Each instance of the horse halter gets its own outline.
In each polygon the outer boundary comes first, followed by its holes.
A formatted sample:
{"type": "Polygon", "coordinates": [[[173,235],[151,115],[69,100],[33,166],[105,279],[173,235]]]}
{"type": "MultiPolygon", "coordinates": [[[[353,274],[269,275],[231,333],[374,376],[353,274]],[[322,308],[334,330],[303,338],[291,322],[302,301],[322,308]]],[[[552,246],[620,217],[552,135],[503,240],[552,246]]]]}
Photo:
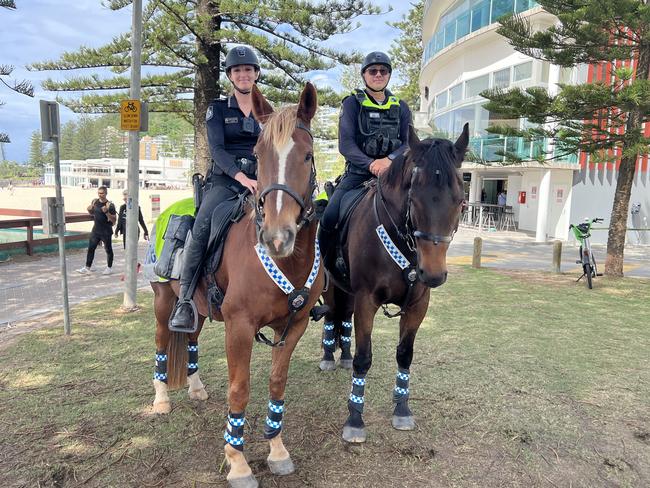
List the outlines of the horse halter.
{"type": "MultiPolygon", "coordinates": [[[[420,170],[418,167],[414,167],[411,172],[411,178],[407,198],[407,204],[406,213],[404,219],[404,226],[405,230],[403,233],[392,217],[388,209],[386,202],[382,193],[379,179],[377,179],[377,189],[376,196],[379,196],[379,200],[382,204],[383,208],[389,219],[394,230],[398,237],[406,243],[410,251],[415,252],[417,248],[416,240],[419,239],[431,242],[435,245],[442,243],[451,243],[456,232],[456,228],[451,234],[445,235],[433,234],[415,229],[411,215],[412,199],[412,189],[415,178],[420,170]]],[[[377,208],[377,198],[375,198],[375,214],[377,219],[381,224],[377,208]]],[[[440,174],[438,169],[435,174],[440,174]]]]}
{"type": "MultiPolygon", "coordinates": [[[[255,203],[256,225],[259,233],[265,216],[263,208],[266,196],[273,191],[280,191],[286,193],[294,199],[301,209],[297,224],[298,231],[306,224],[312,221],[314,216],[313,206],[311,202],[313,192],[317,185],[316,180],[316,172],[314,159],[312,155],[310,175],[310,185],[308,195],[303,199],[296,191],[286,184],[274,183],[263,189],[255,203]]],[[[304,130],[310,137],[313,143],[313,136],[309,128],[302,121],[297,120],[296,125],[296,129],[304,130]]]]}

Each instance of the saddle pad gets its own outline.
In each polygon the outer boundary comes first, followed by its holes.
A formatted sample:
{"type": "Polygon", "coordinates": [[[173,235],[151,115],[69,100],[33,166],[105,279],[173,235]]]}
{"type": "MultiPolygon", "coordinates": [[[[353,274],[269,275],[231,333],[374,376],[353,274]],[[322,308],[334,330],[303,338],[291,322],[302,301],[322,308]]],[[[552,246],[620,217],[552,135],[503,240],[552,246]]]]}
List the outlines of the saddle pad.
{"type": "Polygon", "coordinates": [[[157,230],[155,238],[155,255],[160,256],[164,242],[164,237],[170,217],[173,215],[195,215],[194,198],[186,198],[171,205],[162,212],[155,222],[155,226],[157,230]]]}

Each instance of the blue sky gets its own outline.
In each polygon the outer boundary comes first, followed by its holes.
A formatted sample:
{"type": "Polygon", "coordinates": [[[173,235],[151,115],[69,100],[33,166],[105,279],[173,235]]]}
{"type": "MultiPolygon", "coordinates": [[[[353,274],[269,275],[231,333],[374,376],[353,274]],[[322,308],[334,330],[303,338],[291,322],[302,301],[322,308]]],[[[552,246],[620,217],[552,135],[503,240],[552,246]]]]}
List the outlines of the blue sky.
{"type": "MultiPolygon", "coordinates": [[[[32,131],[40,129],[39,110],[39,99],[54,100],[55,93],[43,91],[39,82],[49,77],[61,79],[70,74],[91,74],[91,70],[79,70],[75,72],[29,72],[23,66],[32,62],[58,59],[63,52],[77,50],[80,46],[99,47],[110,41],[116,35],[131,29],[131,12],[129,8],[116,12],[111,11],[101,5],[101,0],[78,0],[71,2],[56,0],[16,0],[17,10],[0,9],[0,46],[4,47],[0,55],[0,64],[14,66],[13,79],[31,79],[35,88],[35,98],[16,94],[0,84],[0,99],[6,103],[0,109],[0,131],[8,133],[12,142],[4,146],[6,159],[24,162],[28,158],[29,140],[32,131]]],[[[393,11],[377,16],[362,16],[358,20],[362,26],[350,33],[333,37],[327,41],[326,45],[345,51],[357,50],[365,53],[374,50],[387,50],[399,33],[385,22],[399,20],[412,6],[407,1],[395,2],[382,0],[373,2],[387,12],[392,3],[393,11]]],[[[311,74],[318,86],[327,85],[337,87],[339,70],[311,74]]],[[[76,114],[61,105],[60,112],[62,123],[75,118],[76,114]]]]}

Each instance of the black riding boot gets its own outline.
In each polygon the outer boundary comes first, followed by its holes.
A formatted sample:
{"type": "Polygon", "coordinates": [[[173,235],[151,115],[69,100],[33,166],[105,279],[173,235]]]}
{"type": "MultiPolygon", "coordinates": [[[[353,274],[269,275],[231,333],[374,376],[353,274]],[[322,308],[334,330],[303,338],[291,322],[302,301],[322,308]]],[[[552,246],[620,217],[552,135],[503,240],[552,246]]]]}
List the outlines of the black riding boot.
{"type": "Polygon", "coordinates": [[[318,236],[318,240],[321,253],[323,260],[327,257],[331,250],[335,235],[336,235],[336,231],[332,230],[326,230],[323,226],[319,226],[318,236]]]}
{"type": "Polygon", "coordinates": [[[168,327],[172,330],[191,333],[195,331],[196,317],[196,309],[192,299],[197,280],[193,280],[203,261],[205,247],[199,239],[191,239],[188,245],[185,247],[183,257],[183,268],[181,274],[179,300],[175,308],[168,327]]]}

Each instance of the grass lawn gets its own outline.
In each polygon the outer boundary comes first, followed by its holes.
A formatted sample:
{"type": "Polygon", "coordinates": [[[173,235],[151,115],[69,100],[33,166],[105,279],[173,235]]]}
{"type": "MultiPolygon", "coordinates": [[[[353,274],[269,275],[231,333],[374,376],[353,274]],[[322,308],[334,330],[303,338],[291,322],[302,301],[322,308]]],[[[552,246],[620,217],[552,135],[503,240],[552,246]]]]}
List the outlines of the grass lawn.
{"type": "MultiPolygon", "coordinates": [[[[265,465],[268,448],[262,436],[266,408],[270,348],[256,344],[252,372],[253,391],[247,411],[246,454],[262,487],[474,487],[521,486],[576,487],[650,487],[650,280],[597,280],[591,292],[568,275],[530,274],[453,266],[448,283],[432,292],[431,309],[417,336],[411,380],[411,407],[418,423],[415,432],[397,432],[390,427],[392,387],[394,383],[397,322],[377,315],[374,333],[374,364],[367,377],[365,417],[369,441],[363,446],[348,446],[340,439],[351,375],[345,370],[319,373],[321,324],[313,324],[297,348],[290,370],[283,437],[298,470],[284,479],[272,476],[265,465]]],[[[76,307],[72,312],[73,336],[64,338],[61,327],[37,329],[0,348],[0,487],[103,487],[224,486],[225,472],[221,471],[227,376],[221,323],[207,324],[200,340],[200,375],[210,395],[208,402],[189,401],[185,391],[172,392],[173,410],[167,417],[147,414],[153,395],[154,324],[149,293],[140,295],[141,311],[127,315],[118,314],[121,295],[76,307]]]]}

